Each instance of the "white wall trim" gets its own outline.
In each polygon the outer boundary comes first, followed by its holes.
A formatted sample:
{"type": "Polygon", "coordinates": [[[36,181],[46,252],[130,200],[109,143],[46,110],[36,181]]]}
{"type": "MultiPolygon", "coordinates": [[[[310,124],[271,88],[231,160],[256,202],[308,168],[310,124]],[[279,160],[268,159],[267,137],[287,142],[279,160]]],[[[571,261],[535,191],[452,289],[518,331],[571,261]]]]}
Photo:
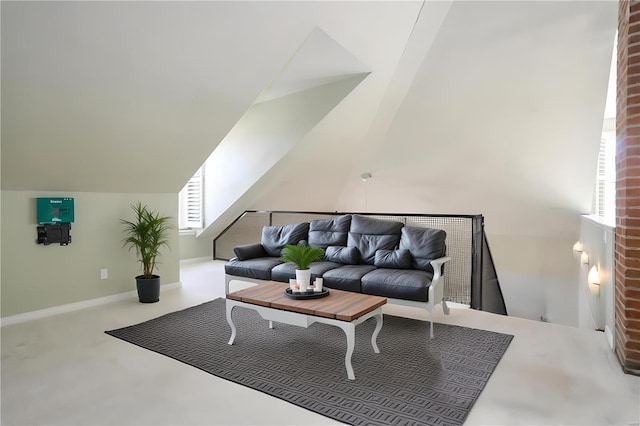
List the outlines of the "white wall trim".
{"type": "Polygon", "coordinates": [[[615,220],[614,220],[600,216],[590,214],[588,215],[582,215],[582,217],[598,225],[599,225],[605,229],[608,229],[615,230],[615,220]]]}
{"type": "Polygon", "coordinates": [[[195,258],[181,259],[180,261],[180,265],[191,264],[196,263],[200,263],[209,261],[213,261],[212,257],[208,256],[206,257],[199,257],[195,258]]]}
{"type": "MultiPolygon", "coordinates": [[[[137,291],[132,291],[128,292],[102,297],[53,307],[24,313],[11,316],[4,318],[0,318],[0,327],[11,325],[61,314],[120,301],[127,300],[133,298],[137,298],[137,291]]],[[[182,282],[163,284],[159,290],[163,291],[174,289],[182,287],[182,282]]]]}
{"type": "Polygon", "coordinates": [[[612,350],[615,350],[615,340],[612,331],[609,327],[610,326],[605,326],[605,330],[604,330],[606,338],[607,338],[609,345],[612,350]]]}

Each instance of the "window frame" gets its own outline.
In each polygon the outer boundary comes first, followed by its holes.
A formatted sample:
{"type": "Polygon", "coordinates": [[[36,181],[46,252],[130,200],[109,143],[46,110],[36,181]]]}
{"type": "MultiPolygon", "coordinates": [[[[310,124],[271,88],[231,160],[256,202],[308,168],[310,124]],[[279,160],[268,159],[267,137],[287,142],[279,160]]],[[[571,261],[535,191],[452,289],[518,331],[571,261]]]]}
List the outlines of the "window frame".
{"type": "Polygon", "coordinates": [[[188,181],[179,193],[179,230],[186,230],[199,229],[203,228],[204,216],[204,168],[200,167],[188,181]]]}

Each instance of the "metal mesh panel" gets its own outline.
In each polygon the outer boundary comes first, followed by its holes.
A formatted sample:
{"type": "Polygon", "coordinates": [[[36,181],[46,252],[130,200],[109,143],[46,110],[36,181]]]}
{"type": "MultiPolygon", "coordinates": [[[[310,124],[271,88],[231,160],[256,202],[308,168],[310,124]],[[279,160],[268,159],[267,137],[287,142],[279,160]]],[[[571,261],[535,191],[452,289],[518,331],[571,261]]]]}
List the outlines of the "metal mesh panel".
{"type": "Polygon", "coordinates": [[[261,239],[262,227],[269,225],[269,212],[245,212],[242,216],[217,238],[214,241],[214,259],[219,259],[228,260],[235,256],[233,248],[241,245],[259,243],[261,239]]]}
{"type": "Polygon", "coordinates": [[[338,216],[335,214],[327,214],[305,213],[281,212],[274,212],[272,215],[272,225],[283,225],[295,223],[309,222],[313,220],[333,218],[332,217],[338,216]]]}
{"type": "Polygon", "coordinates": [[[471,294],[472,248],[472,221],[470,218],[448,217],[417,217],[407,216],[406,221],[406,225],[416,227],[442,229],[447,233],[446,241],[447,249],[447,255],[453,259],[444,266],[446,271],[444,283],[445,299],[454,302],[466,304],[470,304],[471,294]]]}
{"type": "MultiPolygon", "coordinates": [[[[473,217],[382,214],[370,214],[354,213],[381,220],[401,222],[408,226],[442,229],[446,232],[447,255],[453,259],[445,265],[445,299],[456,303],[471,304],[471,293],[473,261],[473,217]]],[[[307,222],[317,219],[325,219],[350,213],[269,212],[265,211],[258,212],[247,212],[215,240],[215,258],[228,260],[234,256],[233,248],[239,245],[257,243],[260,239],[263,226],[307,222]]]]}

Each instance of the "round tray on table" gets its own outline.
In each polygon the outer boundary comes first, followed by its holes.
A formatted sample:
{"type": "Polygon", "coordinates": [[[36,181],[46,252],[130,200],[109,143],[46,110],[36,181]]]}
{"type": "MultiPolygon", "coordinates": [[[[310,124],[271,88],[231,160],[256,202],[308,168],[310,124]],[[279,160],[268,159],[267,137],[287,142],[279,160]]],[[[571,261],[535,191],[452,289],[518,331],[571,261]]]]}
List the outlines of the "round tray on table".
{"type": "Polygon", "coordinates": [[[302,300],[309,299],[315,299],[325,297],[329,295],[330,293],[328,288],[323,288],[321,292],[316,292],[312,290],[305,292],[292,292],[291,288],[287,288],[284,293],[285,296],[292,299],[302,300]]]}

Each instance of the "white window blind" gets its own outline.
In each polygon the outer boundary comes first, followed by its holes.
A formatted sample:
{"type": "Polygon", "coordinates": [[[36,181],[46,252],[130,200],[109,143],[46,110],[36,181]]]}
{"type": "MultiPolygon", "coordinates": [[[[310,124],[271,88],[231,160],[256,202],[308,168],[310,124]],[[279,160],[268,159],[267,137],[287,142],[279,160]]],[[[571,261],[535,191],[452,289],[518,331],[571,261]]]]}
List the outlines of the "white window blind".
{"type": "Polygon", "coordinates": [[[603,132],[602,135],[598,159],[596,183],[594,202],[594,214],[610,219],[615,219],[615,183],[616,179],[615,162],[615,132],[603,132]]]}
{"type": "Polygon", "coordinates": [[[189,180],[185,186],[180,192],[179,197],[179,226],[181,229],[192,228],[203,228],[203,171],[202,166],[189,180]]]}

